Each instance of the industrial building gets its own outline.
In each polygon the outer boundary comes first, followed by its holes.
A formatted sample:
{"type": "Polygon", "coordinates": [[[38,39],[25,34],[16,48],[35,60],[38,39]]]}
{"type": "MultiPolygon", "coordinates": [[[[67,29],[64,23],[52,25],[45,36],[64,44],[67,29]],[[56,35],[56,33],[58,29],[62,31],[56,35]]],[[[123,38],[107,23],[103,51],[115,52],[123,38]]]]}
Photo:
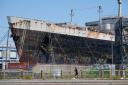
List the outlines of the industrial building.
{"type": "Polygon", "coordinates": [[[127,56],[128,52],[128,29],[127,31],[128,27],[128,18],[122,17],[121,18],[117,17],[107,17],[103,18],[99,21],[95,21],[86,23],[86,26],[90,28],[87,29],[94,31],[99,31],[104,33],[108,33],[114,35],[115,37],[115,39],[113,43],[112,44],[112,51],[111,49],[112,53],[112,64],[128,64],[128,54],[127,56]],[[97,30],[98,26],[100,29],[97,30]]]}
{"type": "Polygon", "coordinates": [[[8,64],[11,63],[19,63],[19,59],[18,55],[16,51],[16,48],[13,46],[9,46],[7,49],[7,45],[4,45],[0,46],[0,69],[3,70],[8,69],[8,64]]]}

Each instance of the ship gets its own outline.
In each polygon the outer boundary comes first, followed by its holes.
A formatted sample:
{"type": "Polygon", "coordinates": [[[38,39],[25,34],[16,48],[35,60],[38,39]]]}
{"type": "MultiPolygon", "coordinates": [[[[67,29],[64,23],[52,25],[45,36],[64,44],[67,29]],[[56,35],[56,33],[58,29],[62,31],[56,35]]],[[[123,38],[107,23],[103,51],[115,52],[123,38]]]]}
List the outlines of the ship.
{"type": "Polygon", "coordinates": [[[33,65],[38,63],[45,64],[75,64],[80,65],[99,64],[110,64],[112,63],[113,55],[113,49],[115,40],[115,36],[114,32],[110,29],[106,31],[104,29],[105,27],[109,28],[112,26],[108,24],[108,23],[103,26],[106,26],[101,29],[97,22],[86,23],[87,26],[79,26],[75,24],[67,23],[55,23],[43,20],[32,19],[20,17],[10,16],[8,16],[9,29],[11,30],[11,37],[13,38],[17,51],[18,54],[20,58],[20,62],[26,62],[30,64],[28,65],[33,65]]]}

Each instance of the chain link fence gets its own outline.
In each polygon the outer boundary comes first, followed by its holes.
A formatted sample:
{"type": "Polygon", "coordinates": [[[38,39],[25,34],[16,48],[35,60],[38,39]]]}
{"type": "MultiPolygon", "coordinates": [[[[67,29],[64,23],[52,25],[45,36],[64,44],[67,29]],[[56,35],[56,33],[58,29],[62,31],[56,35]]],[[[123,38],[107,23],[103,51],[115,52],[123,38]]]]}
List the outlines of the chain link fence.
{"type": "MultiPolygon", "coordinates": [[[[16,71],[10,72],[4,71],[6,72],[2,71],[0,73],[0,79],[75,79],[75,73],[67,72],[62,72],[64,71],[53,73],[54,72],[45,73],[42,71],[39,73],[34,73],[31,71],[16,71]]],[[[102,69],[98,70],[91,70],[79,71],[79,73],[77,79],[98,79],[107,80],[105,79],[109,80],[112,79],[110,80],[124,79],[128,79],[128,70],[115,70],[115,74],[115,75],[112,74],[112,70],[107,70],[102,69]],[[119,72],[123,74],[124,75],[117,75],[116,73],[120,73],[119,72]]]]}

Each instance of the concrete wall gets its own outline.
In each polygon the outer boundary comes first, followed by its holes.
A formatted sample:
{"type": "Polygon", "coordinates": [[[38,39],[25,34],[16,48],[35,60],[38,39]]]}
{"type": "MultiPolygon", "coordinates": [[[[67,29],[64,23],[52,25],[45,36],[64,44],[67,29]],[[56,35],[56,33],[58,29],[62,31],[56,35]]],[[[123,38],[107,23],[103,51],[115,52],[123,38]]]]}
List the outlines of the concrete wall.
{"type": "Polygon", "coordinates": [[[87,66],[75,65],[64,65],[66,64],[59,65],[53,64],[55,65],[51,64],[53,65],[49,64],[41,64],[43,65],[39,64],[36,64],[33,68],[33,70],[32,68],[33,73],[41,73],[41,69],[43,73],[54,73],[54,71],[60,71],[64,74],[67,75],[67,74],[74,75],[75,71],[74,73],[75,66],[76,67],[79,73],[80,76],[81,72],[82,71],[90,67],[91,66],[87,66]]]}

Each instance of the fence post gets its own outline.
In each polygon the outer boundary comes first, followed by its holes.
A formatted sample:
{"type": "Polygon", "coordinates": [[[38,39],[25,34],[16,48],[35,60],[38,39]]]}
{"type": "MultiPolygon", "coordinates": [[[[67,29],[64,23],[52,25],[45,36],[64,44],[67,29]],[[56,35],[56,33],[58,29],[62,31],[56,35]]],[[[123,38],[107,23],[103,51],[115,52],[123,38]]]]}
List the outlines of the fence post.
{"type": "Polygon", "coordinates": [[[41,69],[41,78],[42,80],[42,75],[43,71],[41,69]]]}
{"type": "Polygon", "coordinates": [[[62,69],[61,71],[61,80],[62,78],[62,69]]]}
{"type": "Polygon", "coordinates": [[[83,78],[82,71],[83,70],[80,70],[81,74],[81,78],[83,78]]]}
{"type": "Polygon", "coordinates": [[[23,71],[21,71],[21,79],[23,79],[23,71]]]}

